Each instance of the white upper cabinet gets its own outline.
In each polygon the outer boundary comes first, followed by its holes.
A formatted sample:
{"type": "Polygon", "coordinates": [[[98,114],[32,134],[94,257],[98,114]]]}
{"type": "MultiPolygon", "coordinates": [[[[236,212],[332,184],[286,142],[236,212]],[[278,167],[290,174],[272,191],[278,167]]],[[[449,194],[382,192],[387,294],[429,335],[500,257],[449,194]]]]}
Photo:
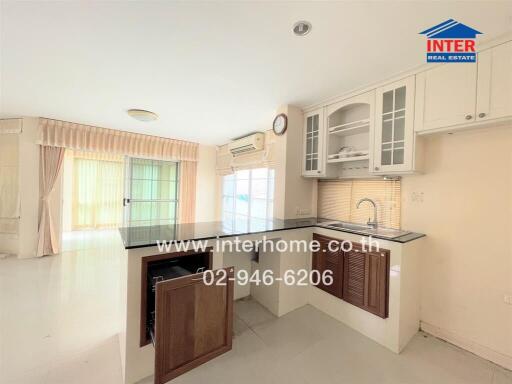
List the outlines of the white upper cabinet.
{"type": "Polygon", "coordinates": [[[371,172],[377,174],[381,173],[410,172],[414,171],[414,110],[415,88],[415,77],[411,76],[404,79],[377,89],[376,94],[375,128],[373,146],[373,164],[371,172]]]}
{"type": "Polygon", "coordinates": [[[512,118],[512,41],[478,52],[478,64],[468,63],[439,65],[432,69],[417,74],[415,131],[421,133],[432,132],[460,128],[497,119],[512,118]]]}
{"type": "Polygon", "coordinates": [[[477,65],[470,63],[462,63],[460,64],[444,64],[418,74],[417,76],[415,129],[417,132],[434,130],[467,123],[475,121],[477,65]]]}
{"type": "Polygon", "coordinates": [[[406,174],[421,171],[424,150],[420,136],[424,134],[488,125],[498,122],[512,120],[512,40],[478,52],[477,63],[455,63],[435,65],[426,70],[413,72],[407,77],[373,89],[368,87],[365,92],[349,97],[342,97],[305,115],[303,169],[303,177],[354,178],[372,176],[406,174]]]}
{"type": "Polygon", "coordinates": [[[303,146],[303,162],[302,175],[308,177],[321,177],[325,175],[325,154],[324,149],[325,137],[324,114],[323,107],[314,111],[305,114],[304,119],[303,146]]]}
{"type": "Polygon", "coordinates": [[[368,175],[370,161],[372,157],[372,153],[370,148],[371,136],[373,132],[373,123],[375,96],[374,90],[361,94],[330,105],[326,107],[327,119],[327,126],[326,147],[328,174],[333,174],[333,172],[339,177],[359,177],[368,175]]]}
{"type": "Polygon", "coordinates": [[[512,116],[512,41],[483,51],[478,54],[478,74],[477,93],[476,116],[477,121],[497,119],[512,116]]]}

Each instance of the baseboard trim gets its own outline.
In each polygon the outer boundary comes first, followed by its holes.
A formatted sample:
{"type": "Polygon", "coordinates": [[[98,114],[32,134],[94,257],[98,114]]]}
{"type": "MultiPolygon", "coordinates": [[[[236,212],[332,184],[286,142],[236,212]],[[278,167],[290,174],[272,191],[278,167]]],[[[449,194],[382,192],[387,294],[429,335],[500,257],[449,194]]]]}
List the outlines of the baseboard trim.
{"type": "Polygon", "coordinates": [[[441,328],[425,322],[421,320],[420,325],[421,330],[434,336],[451,343],[474,354],[492,362],[507,369],[512,370],[512,356],[508,356],[466,338],[455,333],[441,328]]]}

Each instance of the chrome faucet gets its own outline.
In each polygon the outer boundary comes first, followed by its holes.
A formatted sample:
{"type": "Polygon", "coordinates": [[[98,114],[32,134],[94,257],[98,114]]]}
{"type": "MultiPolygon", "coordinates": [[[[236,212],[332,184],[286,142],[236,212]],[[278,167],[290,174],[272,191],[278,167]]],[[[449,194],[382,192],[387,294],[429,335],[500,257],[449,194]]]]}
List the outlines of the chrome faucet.
{"type": "Polygon", "coordinates": [[[375,229],[376,229],[378,225],[377,218],[377,207],[375,202],[371,199],[367,198],[362,198],[364,199],[359,200],[357,204],[356,205],[357,210],[362,202],[368,202],[372,204],[374,209],[374,217],[373,222],[369,217],[368,220],[367,225],[372,228],[375,229]]]}

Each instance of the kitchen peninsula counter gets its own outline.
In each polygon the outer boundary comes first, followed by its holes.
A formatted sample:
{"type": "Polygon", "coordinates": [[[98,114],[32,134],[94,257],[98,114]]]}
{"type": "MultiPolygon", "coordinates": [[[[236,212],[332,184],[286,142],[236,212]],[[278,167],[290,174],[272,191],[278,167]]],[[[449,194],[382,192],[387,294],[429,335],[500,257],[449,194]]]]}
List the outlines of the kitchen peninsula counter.
{"type": "MultiPolygon", "coordinates": [[[[221,221],[166,225],[161,225],[137,227],[124,227],[119,229],[123,243],[126,249],[130,249],[156,246],[158,242],[166,241],[178,242],[183,241],[219,239],[237,236],[242,236],[306,228],[328,228],[335,231],[368,236],[368,234],[363,232],[328,227],[327,224],[333,222],[333,220],[318,218],[302,218],[298,219],[287,219],[257,220],[251,221],[244,227],[234,227],[221,221]]],[[[371,234],[372,238],[390,241],[400,243],[406,243],[425,236],[424,234],[405,231],[401,231],[403,235],[393,238],[387,238],[378,234],[371,234]]]]}

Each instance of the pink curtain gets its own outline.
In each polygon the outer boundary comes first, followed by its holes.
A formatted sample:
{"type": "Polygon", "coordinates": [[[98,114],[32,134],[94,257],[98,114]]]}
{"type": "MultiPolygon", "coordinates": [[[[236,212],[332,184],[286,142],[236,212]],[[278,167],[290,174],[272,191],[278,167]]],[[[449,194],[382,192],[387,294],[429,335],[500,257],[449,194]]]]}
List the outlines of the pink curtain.
{"type": "Polygon", "coordinates": [[[40,146],[40,202],[39,225],[38,229],[39,237],[37,251],[37,256],[52,255],[59,252],[58,246],[57,235],[53,227],[51,212],[50,195],[53,189],[63,163],[65,150],[66,149],[58,147],[40,146]]]}
{"type": "Polygon", "coordinates": [[[180,164],[180,181],[179,204],[179,214],[178,221],[181,223],[190,223],[195,222],[196,184],[197,162],[193,161],[182,161],[180,164]]]}
{"type": "Polygon", "coordinates": [[[145,157],[154,159],[165,160],[197,161],[198,153],[198,143],[133,133],[55,120],[40,118],[39,123],[39,135],[38,144],[47,146],[60,147],[77,150],[120,154],[135,157],[145,157]]]}

